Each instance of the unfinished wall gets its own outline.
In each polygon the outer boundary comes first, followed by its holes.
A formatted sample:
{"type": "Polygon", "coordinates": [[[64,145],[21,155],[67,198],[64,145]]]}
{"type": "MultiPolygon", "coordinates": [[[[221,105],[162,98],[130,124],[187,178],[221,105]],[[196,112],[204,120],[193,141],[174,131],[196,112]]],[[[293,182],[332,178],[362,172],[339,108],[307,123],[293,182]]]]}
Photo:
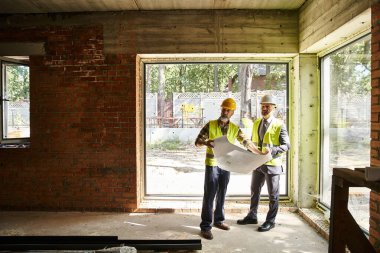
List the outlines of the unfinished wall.
{"type": "Polygon", "coordinates": [[[371,0],[338,0],[334,1],[328,0],[314,0],[312,1],[306,1],[299,11],[299,38],[300,44],[299,51],[303,53],[316,53],[323,48],[330,47],[337,43],[347,40],[347,34],[354,36],[370,28],[370,22],[367,23],[367,16],[366,9],[370,15],[371,0]]]}
{"type": "Polygon", "coordinates": [[[314,54],[300,54],[295,61],[295,78],[297,79],[295,87],[294,97],[292,101],[292,114],[295,118],[293,121],[293,128],[294,136],[292,136],[293,145],[291,150],[292,154],[293,174],[292,180],[294,193],[293,192],[294,200],[298,207],[305,208],[315,207],[317,199],[318,191],[319,154],[320,124],[319,118],[320,98],[320,89],[318,71],[318,57],[314,54]]]}
{"type": "MultiPolygon", "coordinates": [[[[371,166],[380,167],[380,22],[379,24],[380,16],[380,4],[377,0],[372,6],[372,46],[372,60],[371,64],[372,72],[372,79],[371,86],[372,84],[371,99],[371,166]]],[[[380,249],[380,194],[373,191],[371,191],[370,216],[370,240],[376,249],[380,249]]]]}
{"type": "Polygon", "coordinates": [[[31,147],[26,149],[0,149],[1,187],[0,201],[3,209],[17,209],[104,210],[113,209],[122,210],[136,207],[136,183],[134,178],[136,165],[135,136],[131,133],[135,131],[135,77],[134,55],[103,55],[103,31],[101,26],[76,27],[27,28],[20,32],[9,30],[1,32],[1,40],[26,40],[45,40],[46,56],[30,56],[31,147]]]}
{"type": "Polygon", "coordinates": [[[298,49],[298,17],[296,12],[282,11],[177,11],[173,12],[140,12],[46,15],[22,15],[0,16],[0,43],[44,43],[45,55],[34,55],[30,56],[31,147],[24,149],[0,149],[0,210],[75,210],[134,211],[138,206],[141,186],[139,181],[143,163],[140,159],[143,153],[141,136],[142,118],[141,83],[136,82],[136,54],[144,53],[296,53],[298,49]]]}

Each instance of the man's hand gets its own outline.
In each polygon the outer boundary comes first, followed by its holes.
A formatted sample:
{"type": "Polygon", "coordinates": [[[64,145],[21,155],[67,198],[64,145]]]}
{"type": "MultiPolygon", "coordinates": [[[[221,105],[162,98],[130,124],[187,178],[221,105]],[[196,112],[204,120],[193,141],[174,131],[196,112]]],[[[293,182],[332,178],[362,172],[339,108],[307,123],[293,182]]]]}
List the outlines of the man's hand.
{"type": "Polygon", "coordinates": [[[262,153],[251,141],[246,147],[247,149],[253,153],[257,154],[261,154],[262,153]]]}
{"type": "Polygon", "coordinates": [[[261,155],[265,155],[268,154],[271,150],[269,148],[264,152],[260,151],[253,143],[249,143],[247,147],[247,149],[253,153],[261,155]]]}
{"type": "Polygon", "coordinates": [[[267,155],[265,154],[271,153],[271,149],[269,148],[267,148],[265,152],[261,152],[262,155],[267,155]]]}
{"type": "Polygon", "coordinates": [[[207,140],[205,143],[205,145],[211,148],[214,148],[214,141],[212,140],[207,140]]]}

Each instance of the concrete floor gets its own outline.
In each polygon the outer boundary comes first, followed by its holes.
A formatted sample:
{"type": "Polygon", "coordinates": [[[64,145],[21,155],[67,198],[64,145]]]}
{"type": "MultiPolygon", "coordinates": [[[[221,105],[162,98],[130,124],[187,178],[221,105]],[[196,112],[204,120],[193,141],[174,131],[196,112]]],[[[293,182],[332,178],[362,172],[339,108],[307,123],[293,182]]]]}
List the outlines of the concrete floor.
{"type": "MultiPolygon", "coordinates": [[[[199,233],[200,213],[163,213],[159,214],[137,213],[109,213],[79,212],[0,212],[0,236],[9,235],[17,236],[28,235],[109,235],[118,236],[120,240],[143,239],[199,239],[199,233]]],[[[217,252],[221,253],[240,252],[248,252],[273,253],[277,252],[288,253],[324,253],[328,251],[328,242],[324,239],[296,213],[283,211],[278,214],[275,228],[268,232],[257,232],[258,225],[237,225],[235,221],[244,215],[237,213],[226,214],[226,223],[231,225],[231,231],[224,231],[216,228],[212,229],[214,236],[213,241],[202,239],[202,252],[217,252]]],[[[264,220],[265,214],[260,214],[259,222],[264,220]]]]}

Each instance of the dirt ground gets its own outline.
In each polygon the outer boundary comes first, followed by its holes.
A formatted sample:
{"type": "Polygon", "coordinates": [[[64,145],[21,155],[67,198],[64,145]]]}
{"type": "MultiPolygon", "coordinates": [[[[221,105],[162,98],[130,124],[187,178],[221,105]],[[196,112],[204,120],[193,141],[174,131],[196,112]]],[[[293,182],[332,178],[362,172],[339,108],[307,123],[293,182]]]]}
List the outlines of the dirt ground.
{"type": "MultiPolygon", "coordinates": [[[[198,148],[193,145],[184,145],[181,149],[173,150],[151,149],[146,152],[147,170],[147,194],[155,195],[178,196],[198,196],[200,199],[203,194],[204,172],[205,147],[198,148]]],[[[362,227],[369,230],[369,191],[361,188],[350,191],[350,197],[349,208],[353,216],[362,227]]],[[[244,196],[248,199],[250,192],[250,188],[251,174],[242,174],[232,173],[228,188],[227,195],[232,196],[244,196]]],[[[281,192],[286,193],[286,182],[284,174],[280,181],[281,185],[281,192]]],[[[266,195],[266,186],[264,185],[262,193],[266,195]]],[[[338,158],[343,159],[343,155],[338,158]]],[[[353,165],[356,162],[352,161],[353,165]]]]}

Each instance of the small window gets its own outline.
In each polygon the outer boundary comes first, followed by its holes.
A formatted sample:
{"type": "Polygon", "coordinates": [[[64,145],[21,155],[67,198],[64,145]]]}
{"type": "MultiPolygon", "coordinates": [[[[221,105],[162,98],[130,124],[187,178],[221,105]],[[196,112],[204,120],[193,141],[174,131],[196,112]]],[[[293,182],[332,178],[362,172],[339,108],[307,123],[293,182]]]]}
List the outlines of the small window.
{"type": "Polygon", "coordinates": [[[1,58],[1,116],[1,127],[0,125],[1,133],[1,147],[24,147],[29,142],[30,132],[30,114],[29,110],[30,106],[30,96],[29,73],[29,66],[22,61],[16,61],[12,59],[7,59],[1,58]]]}

